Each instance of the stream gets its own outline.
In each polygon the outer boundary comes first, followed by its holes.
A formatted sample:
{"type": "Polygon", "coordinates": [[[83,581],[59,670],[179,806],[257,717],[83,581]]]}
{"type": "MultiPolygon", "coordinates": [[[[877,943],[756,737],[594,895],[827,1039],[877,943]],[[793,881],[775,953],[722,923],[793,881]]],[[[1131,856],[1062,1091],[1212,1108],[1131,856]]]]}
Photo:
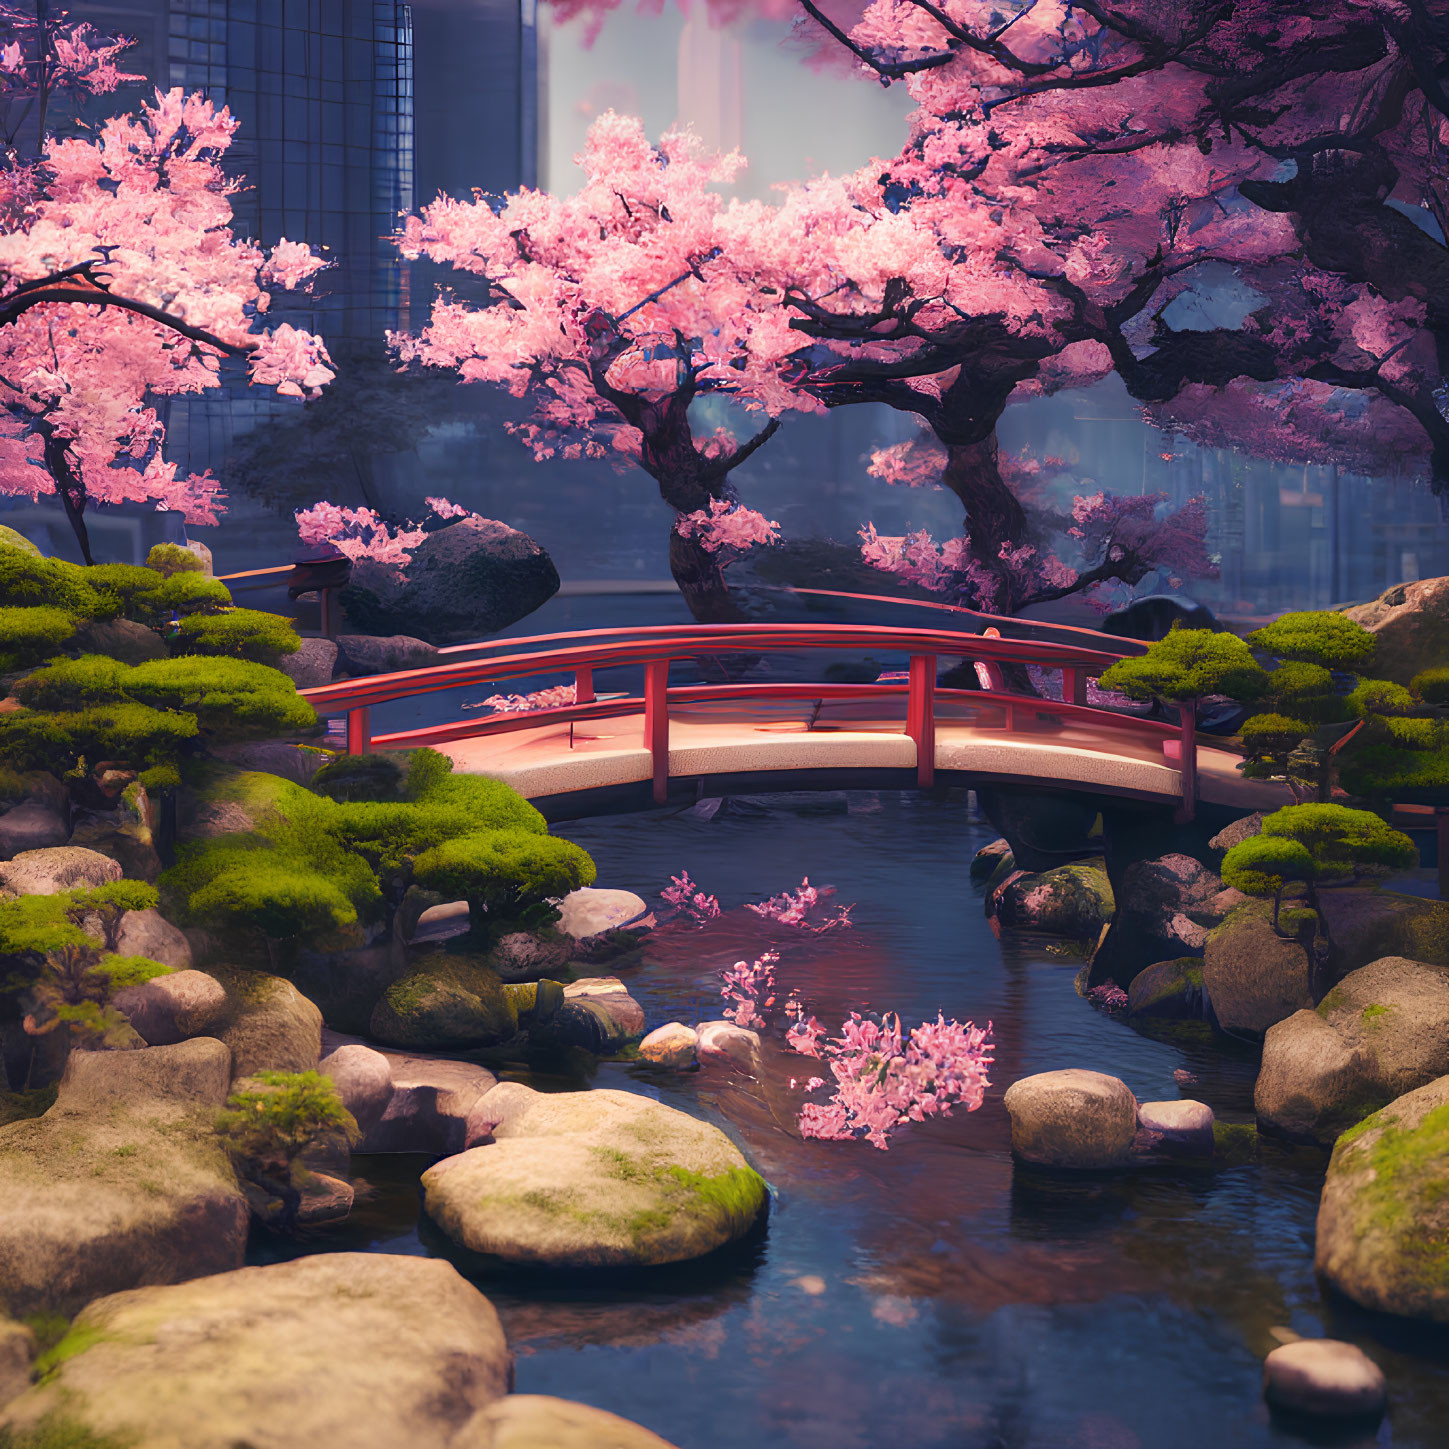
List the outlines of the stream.
{"type": "MultiPolygon", "coordinates": [[[[962,790],[933,796],[861,792],[728,798],[720,808],[670,809],[557,824],[552,830],[591,851],[603,885],[633,890],[652,902],[681,869],[720,900],[725,914],[701,928],[676,921],[648,938],[640,960],[619,970],[652,1025],[719,1017],[719,970],[776,948],[779,976],[832,1031],[849,1011],[898,1010],[906,1028],[936,1014],[994,1024],[996,1063],[982,1108],[906,1128],[883,1153],[867,1143],[802,1142],[794,1122],[814,1065],[769,1036],[759,1082],[717,1070],[676,1075],[640,1062],[603,1062],[585,1079],[507,1073],[544,1090],[611,1087],[645,1093],[718,1124],[739,1142],[774,1190],[768,1225],[752,1238],[703,1263],[604,1280],[530,1275],[474,1278],[498,1309],[517,1359],[517,1390],[579,1399],[643,1423],[683,1449],[863,1449],[884,1444],[932,1449],[1186,1449],[1302,1444],[1439,1449],[1449,1437],[1449,1330],[1374,1316],[1323,1295],[1313,1275],[1314,1224],[1326,1153],[1264,1141],[1245,1160],[1062,1178],[1013,1165],[1003,1088],[1026,1074],[1076,1065],[1119,1075],[1141,1100],[1196,1096],[1224,1121],[1251,1123],[1256,1051],[1199,1028],[1149,1037],[1078,998],[1071,983],[1080,963],[1040,937],[993,933],[968,870],[972,854],[994,836],[962,790]],[[1390,1413],[1375,1430],[1290,1423],[1270,1414],[1261,1398],[1261,1363],[1276,1326],[1358,1342],[1386,1371],[1390,1413]],[[851,928],[816,934],[762,920],[740,907],[797,885],[804,874],[854,905],[851,928]],[[1176,1068],[1198,1079],[1179,1090],[1176,1068]]],[[[259,1240],[249,1261],[334,1250],[446,1255],[447,1245],[419,1216],[418,1178],[426,1157],[355,1157],[354,1175],[370,1184],[349,1220],[287,1246],[259,1240]]]]}

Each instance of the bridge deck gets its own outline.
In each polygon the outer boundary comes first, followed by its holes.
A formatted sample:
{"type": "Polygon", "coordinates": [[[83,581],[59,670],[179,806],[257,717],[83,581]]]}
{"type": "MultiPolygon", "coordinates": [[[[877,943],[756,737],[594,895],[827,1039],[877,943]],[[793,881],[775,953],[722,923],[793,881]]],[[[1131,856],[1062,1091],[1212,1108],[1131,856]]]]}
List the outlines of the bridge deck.
{"type": "MultiPolygon", "coordinates": [[[[906,733],[904,710],[894,714],[874,701],[816,703],[808,700],[670,705],[669,778],[810,770],[841,771],[844,786],[852,769],[916,771],[916,744],[906,733]]],[[[1142,799],[1178,800],[1181,789],[1179,772],[1153,740],[1124,737],[1122,732],[1052,718],[1048,701],[1034,715],[1020,709],[1010,732],[1002,712],[941,702],[936,709],[935,765],[938,771],[1065,786],[1142,799]]],[[[441,746],[460,770],[499,777],[533,800],[650,780],[652,768],[641,709],[603,719],[563,723],[453,741],[441,746]]],[[[1198,798],[1204,802],[1251,810],[1293,803],[1285,786],[1241,778],[1237,755],[1198,741],[1198,798]]]]}

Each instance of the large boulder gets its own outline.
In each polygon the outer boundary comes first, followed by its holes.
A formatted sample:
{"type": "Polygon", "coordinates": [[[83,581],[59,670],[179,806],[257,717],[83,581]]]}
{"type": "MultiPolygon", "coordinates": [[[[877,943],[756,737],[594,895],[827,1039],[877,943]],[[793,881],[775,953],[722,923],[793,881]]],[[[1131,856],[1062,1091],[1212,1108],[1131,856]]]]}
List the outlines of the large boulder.
{"type": "Polygon", "coordinates": [[[329,638],[302,638],[300,647],[295,653],[281,657],[274,666],[288,676],[299,690],[323,686],[331,682],[338,657],[338,644],[329,638]]]}
{"type": "Polygon", "coordinates": [[[361,1044],[345,1044],[324,1057],[318,1064],[318,1072],[333,1080],[348,1112],[352,1115],[364,1137],[380,1122],[394,1094],[392,1068],[386,1056],[361,1044]]]}
{"type": "Polygon", "coordinates": [[[517,1033],[517,1012],[497,974],[466,959],[437,952],[417,962],[409,973],[391,984],[376,1003],[371,1017],[370,1034],[379,1041],[392,1046],[427,1049],[492,1046],[512,1038],[517,1033]]]}
{"type": "Polygon", "coordinates": [[[216,978],[196,970],[181,970],[119,989],[112,1002],[148,1046],[159,1046],[173,1044],[207,1032],[223,1014],[227,1005],[227,991],[216,978]]]}
{"type": "Polygon", "coordinates": [[[285,979],[257,972],[233,971],[224,978],[228,1001],[212,1025],[212,1031],[232,1052],[234,1077],[251,1076],[262,1070],[298,1072],[316,1068],[321,1055],[322,1014],[317,1007],[285,979]]]}
{"type": "MultiPolygon", "coordinates": [[[[212,745],[209,752],[232,766],[235,770],[254,775],[272,775],[303,785],[309,785],[319,769],[335,757],[329,752],[319,747],[282,740],[261,740],[212,745]]],[[[227,788],[224,784],[214,793],[225,798],[227,788]]],[[[251,826],[237,826],[245,830],[251,826]]]]}
{"type": "Polygon", "coordinates": [[[1273,1025],[1314,1004],[1309,952],[1301,942],[1280,936],[1272,927],[1270,906],[1263,902],[1254,902],[1234,910],[1207,938],[1203,960],[1203,985],[1214,1019],[1223,1030],[1260,1037],[1273,1025]]]}
{"type": "Polygon", "coordinates": [[[1037,875],[1012,871],[988,899],[988,908],[1003,924],[1077,940],[1095,942],[1114,912],[1114,895],[1102,861],[1097,859],[1069,863],[1037,875]]]}
{"type": "Polygon", "coordinates": [[[1091,986],[1113,980],[1125,988],[1143,968],[1165,960],[1202,953],[1209,931],[1236,905],[1247,899],[1238,892],[1225,890],[1219,877],[1194,857],[1182,854],[1133,861],[1125,869],[1115,893],[1116,909],[1108,929],[1093,955],[1089,976],[1091,986]]]}
{"type": "Polygon", "coordinates": [[[498,1083],[495,1075],[473,1063],[388,1052],[386,1056],[391,1076],[391,1091],[381,1116],[366,1130],[355,1151],[366,1153],[410,1152],[444,1156],[458,1153],[489,1138],[494,1124],[482,1101],[498,1083]]]}
{"type": "Polygon", "coordinates": [[[567,1267],[624,1267],[677,1262],[700,1257],[747,1233],[765,1208],[767,1185],[719,1129],[648,1098],[614,1090],[545,1094],[510,1082],[495,1088],[481,1104],[492,1115],[494,1142],[439,1162],[422,1176],[426,1211],[448,1237],[464,1248],[515,1263],[567,1267]]]}
{"type": "Polygon", "coordinates": [[[1137,1101],[1128,1087],[1119,1078],[1089,1070],[1072,1068],[1031,1075],[1010,1085],[1003,1097],[1010,1118],[1013,1154],[1027,1163],[1058,1168],[1099,1169],[1120,1165],[1128,1160],[1137,1128],[1137,1101]]]}
{"type": "Polygon", "coordinates": [[[366,1253],[329,1253],[261,1267],[247,1267],[168,1287],[150,1287],[106,1297],[89,1305],[72,1326],[52,1378],[15,1400],[0,1417],[0,1431],[29,1429],[53,1413],[89,1431],[83,1442],[144,1443],[148,1449],[291,1449],[299,1445],[345,1443],[355,1449],[450,1449],[459,1430],[511,1388],[512,1366],[501,1325],[489,1301],[441,1259],[366,1253]]]}
{"type": "Polygon", "coordinates": [[[1421,670],[1442,665],[1449,656],[1449,576],[1396,585],[1369,603],[1351,606],[1341,612],[1376,636],[1377,644],[1371,667],[1372,676],[1406,684],[1421,670]]]}
{"type": "Polygon", "coordinates": [[[1198,1019],[1203,1016],[1204,996],[1203,961],[1194,955],[1157,963],[1138,973],[1133,979],[1127,993],[1129,1014],[1136,1017],[1170,1019],[1198,1019]]]}
{"type": "Polygon", "coordinates": [[[673,1449],[673,1445],[638,1424],[598,1408],[549,1396],[516,1394],[498,1400],[475,1415],[452,1442],[449,1449],[673,1449]]]}
{"type": "Polygon", "coordinates": [[[375,635],[405,634],[439,645],[477,639],[499,631],[536,610],[559,590],[560,578],[550,558],[532,538],[497,521],[468,516],[430,534],[416,550],[404,571],[365,560],[354,564],[351,581],[339,594],[348,618],[364,632],[375,635]]]}
{"type": "Polygon", "coordinates": [[[36,1352],[36,1341],[30,1328],[0,1315],[0,1409],[30,1387],[32,1372],[32,1365],[36,1352]]]}
{"type": "Polygon", "coordinates": [[[340,669],[353,676],[370,676],[425,668],[439,661],[440,655],[437,646],[406,635],[379,637],[371,635],[342,635],[337,640],[338,664],[340,669]]]}
{"type": "Polygon", "coordinates": [[[1292,1138],[1330,1144],[1343,1131],[1400,1096],[1449,1073],[1449,970],[1395,957],[1387,957],[1350,973],[1311,1011],[1303,1010],[1269,1028],[1264,1041],[1262,1063],[1255,1089],[1255,1107],[1260,1125],[1292,1138]]]}
{"type": "Polygon", "coordinates": [[[0,865],[0,886],[17,894],[52,895],[75,889],[99,886],[123,878],[123,869],[117,861],[95,851],[76,846],[60,846],[25,851],[0,865]]]}
{"type": "Polygon", "coordinates": [[[198,1038],[180,1044],[127,1051],[72,1052],[54,1105],[44,1115],[0,1127],[0,1297],[14,1314],[45,1311],[71,1314],[96,1296],[146,1284],[169,1283],[242,1265],[249,1211],[212,1124],[226,1097],[231,1074],[228,1050],[216,1039],[198,1038]]]}
{"type": "Polygon", "coordinates": [[[159,634],[142,623],[122,618],[106,620],[78,620],[72,645],[79,653],[107,655],[129,666],[169,657],[169,651],[159,634]]]}
{"type": "Polygon", "coordinates": [[[531,1029],[530,1038],[536,1043],[548,1046],[578,1047],[600,1055],[614,1055],[627,1043],[643,1034],[646,1020],[643,1011],[617,977],[581,979],[564,987],[562,1004],[547,1019],[531,1029]]]}
{"type": "MultiPolygon", "coordinates": [[[[482,962],[505,983],[530,982],[565,973],[575,944],[572,938],[551,927],[540,930],[511,932],[497,939],[482,962]]],[[[445,918],[442,910],[434,908],[433,913],[425,913],[419,924],[435,922],[445,918]]]]}
{"type": "Polygon", "coordinates": [[[9,859],[22,853],[65,845],[70,837],[70,828],[63,811],[52,804],[39,800],[27,800],[0,814],[0,859],[9,859]]]}
{"type": "Polygon", "coordinates": [[[1375,888],[1331,888],[1318,891],[1319,910],[1328,933],[1328,979],[1335,979],[1388,955],[1440,966],[1449,966],[1449,903],[1375,888]]]}
{"type": "Polygon", "coordinates": [[[1315,1263],[1318,1272],[1337,1292],[1372,1310],[1449,1324],[1449,1075],[1399,1097],[1340,1136],[1335,1145],[1321,1196],[1317,1224],[1315,1263]]]}
{"type": "Polygon", "coordinates": [[[117,940],[117,952],[123,955],[139,955],[172,967],[173,971],[185,972],[193,965],[191,947],[183,931],[167,920],[155,908],[126,912],[122,918],[117,940]]]}
{"type": "Polygon", "coordinates": [[[636,946],[641,938],[654,924],[654,918],[646,902],[633,892],[585,886],[566,895],[559,904],[560,917],[555,928],[569,943],[569,957],[582,962],[601,962],[620,955],[636,946]]]}

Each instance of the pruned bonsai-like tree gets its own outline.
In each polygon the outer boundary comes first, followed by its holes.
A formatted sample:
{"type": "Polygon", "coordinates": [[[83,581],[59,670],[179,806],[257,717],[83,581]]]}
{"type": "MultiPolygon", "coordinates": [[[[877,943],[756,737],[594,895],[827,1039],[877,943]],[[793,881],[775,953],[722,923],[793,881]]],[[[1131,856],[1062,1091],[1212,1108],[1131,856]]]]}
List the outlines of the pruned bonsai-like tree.
{"type": "Polygon", "coordinates": [[[247,1079],[228,1098],[227,1109],[218,1118],[217,1127],[243,1179],[277,1201],[278,1208],[268,1225],[287,1234],[296,1230],[303,1189],[310,1175],[300,1159],[313,1147],[354,1145],[360,1135],[356,1121],[346,1108],[333,1080],[313,1070],[304,1072],[262,1071],[247,1079]]]}

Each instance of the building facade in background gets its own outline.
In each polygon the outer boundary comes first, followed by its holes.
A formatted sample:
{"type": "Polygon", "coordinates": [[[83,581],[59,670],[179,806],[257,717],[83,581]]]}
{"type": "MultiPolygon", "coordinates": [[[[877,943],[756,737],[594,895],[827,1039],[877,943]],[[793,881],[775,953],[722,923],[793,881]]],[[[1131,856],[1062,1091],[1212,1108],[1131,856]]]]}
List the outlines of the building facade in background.
{"type": "MultiPolygon", "coordinates": [[[[443,191],[468,195],[473,187],[500,193],[534,181],[537,175],[539,73],[535,0],[179,0],[73,0],[71,15],[136,40],[124,63],[157,86],[203,91],[241,122],[227,164],[247,185],[233,197],[236,230],[269,246],[283,237],[308,242],[334,264],[318,278],[314,297],[278,299],[277,309],[335,346],[381,344],[386,330],[408,327],[413,319],[413,278],[389,240],[401,215],[443,191]]],[[[218,467],[233,439],[291,404],[239,385],[218,396],[170,400],[168,454],[188,468],[218,467]]],[[[107,99],[107,110],[137,105],[146,90],[133,84],[107,99]]]]}

